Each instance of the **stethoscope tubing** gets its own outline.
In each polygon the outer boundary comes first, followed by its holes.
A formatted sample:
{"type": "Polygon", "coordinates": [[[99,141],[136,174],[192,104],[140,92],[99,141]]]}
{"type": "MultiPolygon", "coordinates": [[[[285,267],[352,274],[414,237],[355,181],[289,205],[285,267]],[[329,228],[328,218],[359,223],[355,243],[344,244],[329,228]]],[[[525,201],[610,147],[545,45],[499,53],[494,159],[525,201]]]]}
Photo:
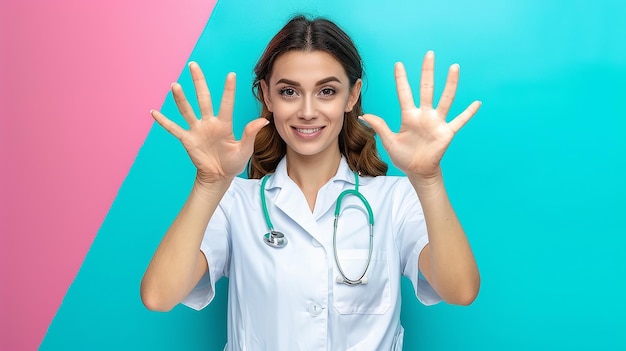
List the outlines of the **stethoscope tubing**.
{"type": "Polygon", "coordinates": [[[260,192],[263,211],[266,223],[268,227],[269,232],[263,235],[263,241],[269,246],[276,248],[282,248],[286,246],[288,241],[285,235],[282,233],[274,230],[274,227],[271,221],[268,208],[266,203],[265,188],[266,183],[271,175],[271,173],[263,177],[260,192]]]}
{"type": "Polygon", "coordinates": [[[338,221],[339,216],[335,216],[334,222],[333,237],[333,241],[334,259],[341,276],[339,282],[352,286],[361,284],[365,284],[364,279],[370,264],[373,250],[373,220],[369,225],[369,244],[368,257],[362,274],[356,279],[351,279],[347,277],[341,266],[337,250],[337,246],[336,242],[338,221]]]}
{"type": "MultiPolygon", "coordinates": [[[[371,207],[368,201],[359,191],[359,179],[358,174],[354,171],[355,181],[355,188],[343,191],[338,197],[335,209],[335,214],[333,226],[333,250],[335,262],[341,276],[337,278],[337,282],[352,286],[363,284],[367,282],[366,274],[369,268],[373,251],[374,231],[374,215],[371,207]],[[368,257],[362,273],[358,279],[351,279],[347,277],[342,267],[338,256],[337,247],[337,230],[339,219],[341,212],[341,205],[343,198],[350,195],[356,196],[364,204],[368,216],[369,238],[369,248],[368,257]]],[[[287,245],[287,239],[284,234],[275,230],[270,217],[266,199],[265,191],[266,183],[272,174],[266,174],[261,181],[260,191],[262,208],[264,216],[269,232],[263,235],[263,241],[268,245],[274,248],[281,248],[287,245]]]]}

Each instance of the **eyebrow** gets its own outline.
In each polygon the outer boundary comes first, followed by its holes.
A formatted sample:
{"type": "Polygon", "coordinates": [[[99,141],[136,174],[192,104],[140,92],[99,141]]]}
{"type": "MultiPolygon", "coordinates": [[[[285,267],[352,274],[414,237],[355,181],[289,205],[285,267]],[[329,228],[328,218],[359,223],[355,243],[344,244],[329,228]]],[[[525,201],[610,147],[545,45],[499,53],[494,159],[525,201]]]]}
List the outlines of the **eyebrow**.
{"type": "MultiPolygon", "coordinates": [[[[341,82],[337,77],[333,76],[322,79],[322,80],[316,82],[316,86],[322,85],[331,82],[336,82],[341,83],[341,82]]],[[[276,84],[279,84],[283,83],[285,84],[299,87],[301,85],[298,82],[283,78],[277,81],[276,84]]]]}

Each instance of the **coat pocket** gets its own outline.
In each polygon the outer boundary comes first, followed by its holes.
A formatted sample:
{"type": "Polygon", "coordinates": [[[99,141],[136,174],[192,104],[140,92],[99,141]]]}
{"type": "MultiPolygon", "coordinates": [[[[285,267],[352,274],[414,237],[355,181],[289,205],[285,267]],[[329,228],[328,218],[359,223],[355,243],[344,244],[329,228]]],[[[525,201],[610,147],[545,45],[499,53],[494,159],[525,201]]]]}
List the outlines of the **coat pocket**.
{"type": "MultiPolygon", "coordinates": [[[[387,260],[383,252],[378,252],[374,251],[366,275],[367,283],[352,286],[341,283],[333,282],[333,303],[336,310],[341,314],[385,314],[391,305],[389,270],[387,260]]],[[[368,250],[361,249],[359,250],[337,250],[337,256],[342,268],[347,277],[351,279],[357,279],[362,273],[366,265],[369,252],[368,250]]],[[[338,268],[334,266],[334,278],[341,276],[338,268]]]]}

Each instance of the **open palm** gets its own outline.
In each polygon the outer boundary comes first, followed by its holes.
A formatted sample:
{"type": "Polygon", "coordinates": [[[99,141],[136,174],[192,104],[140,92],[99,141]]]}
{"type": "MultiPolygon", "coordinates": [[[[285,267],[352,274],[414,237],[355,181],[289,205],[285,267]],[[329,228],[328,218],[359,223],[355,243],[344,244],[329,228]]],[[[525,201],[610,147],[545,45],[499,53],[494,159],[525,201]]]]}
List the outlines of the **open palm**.
{"type": "Polygon", "coordinates": [[[464,111],[449,122],[445,120],[454,99],[459,77],[459,66],[455,64],[450,67],[446,84],[437,108],[433,108],[434,68],[434,53],[429,51],[424,57],[420,87],[420,106],[416,107],[404,66],[400,63],[395,64],[395,75],[396,85],[401,111],[401,126],[398,133],[392,132],[382,118],[370,114],[362,116],[364,120],[369,123],[380,136],[381,140],[393,163],[408,175],[418,175],[426,178],[439,174],[441,159],[454,136],[477,111],[482,103],[476,101],[469,105],[464,111]]]}
{"type": "Polygon", "coordinates": [[[197,177],[199,181],[209,183],[219,180],[232,178],[243,171],[253,151],[254,139],[259,130],[268,123],[267,119],[260,118],[248,123],[240,141],[235,140],[233,132],[232,121],[236,83],[235,75],[231,73],[227,76],[219,111],[215,117],[213,109],[210,92],[207,86],[205,78],[198,64],[193,62],[189,65],[202,118],[197,118],[179,83],[172,84],[172,91],[177,107],[189,126],[188,130],[184,129],[158,111],[151,111],[153,118],[170,133],[180,140],[197,170],[197,177]]]}

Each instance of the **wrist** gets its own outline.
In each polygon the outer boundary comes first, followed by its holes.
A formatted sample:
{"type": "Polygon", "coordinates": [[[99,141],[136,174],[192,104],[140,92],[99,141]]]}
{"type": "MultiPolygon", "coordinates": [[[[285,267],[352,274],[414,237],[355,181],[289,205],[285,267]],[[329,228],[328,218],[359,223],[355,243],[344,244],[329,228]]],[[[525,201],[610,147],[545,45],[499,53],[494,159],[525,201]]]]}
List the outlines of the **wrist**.
{"type": "Polygon", "coordinates": [[[192,189],[192,192],[202,197],[210,197],[217,196],[221,197],[226,191],[229,187],[233,179],[234,178],[227,178],[215,179],[211,181],[204,180],[200,177],[196,176],[192,189]]]}
{"type": "Polygon", "coordinates": [[[434,197],[446,191],[445,190],[444,182],[441,170],[440,168],[435,174],[429,175],[407,174],[407,177],[414,188],[417,194],[420,199],[424,199],[434,197]]]}

